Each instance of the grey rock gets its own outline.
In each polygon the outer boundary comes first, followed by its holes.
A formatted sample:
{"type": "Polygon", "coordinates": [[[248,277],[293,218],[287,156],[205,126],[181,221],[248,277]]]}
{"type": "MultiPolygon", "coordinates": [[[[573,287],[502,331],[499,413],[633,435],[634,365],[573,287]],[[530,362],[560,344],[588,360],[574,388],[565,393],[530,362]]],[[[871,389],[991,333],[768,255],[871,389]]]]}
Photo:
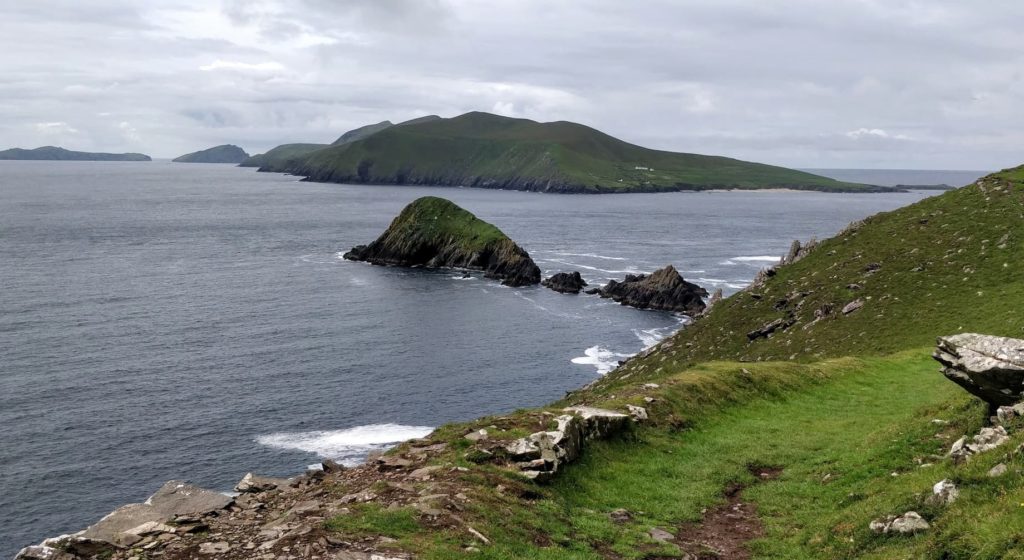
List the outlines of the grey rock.
{"type": "Polygon", "coordinates": [[[649,419],[648,411],[643,407],[632,405],[627,405],[627,408],[631,417],[632,417],[634,421],[639,422],[645,421],[649,419]]]}
{"type": "Polygon", "coordinates": [[[969,392],[985,400],[994,411],[1000,406],[1013,406],[1024,398],[1024,340],[969,333],[940,337],[933,357],[943,365],[942,374],[969,392]]]}
{"type": "Polygon", "coordinates": [[[910,511],[892,521],[885,532],[889,533],[908,534],[912,534],[926,530],[930,528],[928,522],[921,517],[917,512],[910,511]]]}
{"type": "Polygon", "coordinates": [[[614,522],[619,524],[628,522],[633,519],[631,513],[627,510],[623,508],[619,508],[609,513],[609,519],[614,522]]]}
{"type": "Polygon", "coordinates": [[[486,440],[488,436],[488,433],[486,429],[481,429],[476,431],[468,433],[463,437],[466,439],[475,442],[486,440]]]}
{"type": "Polygon", "coordinates": [[[263,492],[276,489],[276,488],[288,486],[290,480],[258,476],[250,472],[243,477],[235,487],[235,491],[243,493],[252,492],[263,492]]]}
{"type": "Polygon", "coordinates": [[[671,542],[675,537],[673,534],[663,529],[655,527],[648,531],[649,535],[655,540],[662,542],[671,542]]]}
{"type": "Polygon", "coordinates": [[[599,290],[598,295],[605,298],[610,298],[622,304],[644,309],[654,309],[681,312],[695,317],[706,308],[703,298],[708,296],[707,290],[697,285],[686,281],[673,266],[669,265],[648,275],[627,275],[623,281],[612,280],[599,290]]]}
{"type": "Polygon", "coordinates": [[[515,466],[523,475],[538,482],[545,482],[551,479],[561,466],[575,460],[580,456],[587,441],[593,439],[602,439],[627,428],[632,421],[631,416],[608,410],[583,406],[565,408],[564,411],[568,413],[555,418],[556,426],[553,430],[534,433],[527,437],[518,439],[506,445],[505,450],[515,462],[515,466]]]}
{"type": "Polygon", "coordinates": [[[205,542],[200,544],[199,549],[199,554],[224,554],[231,550],[231,545],[225,541],[220,541],[218,542],[205,542]]]}
{"type": "Polygon", "coordinates": [[[1009,437],[1005,429],[1001,426],[990,427],[982,428],[979,433],[974,436],[970,439],[966,437],[961,438],[954,443],[950,450],[949,455],[956,463],[962,463],[967,461],[973,455],[986,452],[996,448],[1004,444],[1009,441],[1009,437]]]}
{"type": "Polygon", "coordinates": [[[588,285],[577,270],[571,273],[558,273],[542,281],[542,285],[560,293],[571,294],[578,294],[582,289],[588,285]]]}
{"type": "Polygon", "coordinates": [[[995,478],[1003,475],[1007,473],[1008,469],[1007,465],[1003,463],[999,463],[990,469],[987,473],[989,477],[995,478]]]}
{"type": "Polygon", "coordinates": [[[844,315],[848,315],[860,309],[864,306],[865,302],[863,299],[857,299],[848,303],[843,307],[841,311],[844,315]]]}
{"type": "Polygon", "coordinates": [[[942,506],[949,505],[956,501],[960,495],[959,489],[952,481],[945,479],[933,485],[932,495],[927,498],[926,502],[931,505],[937,505],[942,506]]]}

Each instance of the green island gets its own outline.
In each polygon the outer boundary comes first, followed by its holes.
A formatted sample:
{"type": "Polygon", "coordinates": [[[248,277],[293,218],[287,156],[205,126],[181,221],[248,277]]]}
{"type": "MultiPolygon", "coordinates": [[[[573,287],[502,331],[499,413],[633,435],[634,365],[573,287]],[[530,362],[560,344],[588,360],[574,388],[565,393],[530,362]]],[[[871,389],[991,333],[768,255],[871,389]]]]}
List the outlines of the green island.
{"type": "Polygon", "coordinates": [[[14,148],[0,151],[0,160],[35,160],[58,161],[151,161],[151,156],[139,153],[100,153],[73,151],[53,146],[46,146],[33,149],[14,148]]]}
{"type": "MultiPolygon", "coordinates": [[[[1024,209],[1024,166],[987,176],[970,185],[853,224],[833,238],[793,248],[782,264],[762,272],[750,287],[712,305],[694,323],[589,385],[548,406],[446,426],[350,469],[325,460],[322,468],[285,481],[248,475],[237,485],[237,498],[191,488],[192,500],[204,499],[203,512],[170,516],[162,496],[188,486],[171,482],[148,502],[107,517],[83,535],[47,545],[69,558],[132,558],[158,551],[161,558],[180,559],[212,554],[241,559],[257,548],[261,554],[325,558],[480,559],[831,558],[1024,559],[1024,407],[1015,415],[1000,408],[996,428],[989,405],[946,379],[932,355],[937,337],[967,333],[1014,337],[1024,332],[1024,286],[1019,269],[1024,251],[1019,225],[1024,209]],[[166,515],[132,535],[124,531],[146,507],[166,515]],[[999,440],[990,446],[971,445],[985,434],[999,440]]],[[[444,200],[429,197],[411,205],[410,214],[446,217],[436,230],[487,241],[501,234],[444,200]]],[[[396,218],[395,231],[411,216],[396,218]]]]}
{"type": "Polygon", "coordinates": [[[179,156],[171,161],[178,163],[227,163],[240,164],[249,158],[249,155],[241,148],[235,145],[226,144],[179,156]]]}
{"type": "Polygon", "coordinates": [[[427,117],[394,125],[386,121],[345,133],[335,144],[287,144],[247,160],[243,165],[259,167],[263,171],[284,172],[302,176],[311,181],[345,183],[458,186],[564,193],[661,192],[718,189],[793,189],[835,192],[888,192],[896,189],[839,181],[801,171],[724,157],[653,150],[628,143],[589,127],[565,121],[543,123],[473,111],[453,118],[427,117]]]}

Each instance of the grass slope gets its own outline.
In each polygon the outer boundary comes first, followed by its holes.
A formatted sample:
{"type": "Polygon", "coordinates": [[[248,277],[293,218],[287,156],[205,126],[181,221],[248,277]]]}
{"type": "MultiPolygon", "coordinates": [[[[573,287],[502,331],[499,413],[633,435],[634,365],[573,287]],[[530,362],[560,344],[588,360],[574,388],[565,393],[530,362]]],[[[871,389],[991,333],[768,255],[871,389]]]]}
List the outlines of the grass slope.
{"type": "Polygon", "coordinates": [[[238,164],[243,162],[250,157],[243,149],[235,145],[226,144],[187,154],[178,157],[172,160],[173,162],[184,163],[233,163],[238,164]]]}
{"type": "Polygon", "coordinates": [[[265,153],[252,156],[241,162],[239,167],[257,167],[261,170],[285,172],[303,157],[313,152],[326,148],[327,144],[294,143],[281,145],[274,148],[265,153]]]}
{"type": "Polygon", "coordinates": [[[583,125],[563,121],[544,123],[475,112],[448,119],[434,119],[386,128],[360,140],[312,152],[283,170],[321,181],[404,184],[466,185],[484,187],[566,192],[613,192],[695,190],[715,188],[788,188],[833,191],[890,190],[838,181],[800,171],[720,157],[653,150],[630,144],[583,125]]]}

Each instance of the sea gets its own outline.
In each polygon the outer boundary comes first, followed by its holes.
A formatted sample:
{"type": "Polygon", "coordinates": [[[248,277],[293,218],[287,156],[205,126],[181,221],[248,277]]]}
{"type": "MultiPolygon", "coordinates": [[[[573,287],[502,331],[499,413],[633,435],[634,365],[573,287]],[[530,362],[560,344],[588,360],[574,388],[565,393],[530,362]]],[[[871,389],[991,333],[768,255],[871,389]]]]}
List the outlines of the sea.
{"type": "MultiPolygon", "coordinates": [[[[325,457],[355,465],[371,451],[426,434],[435,426],[547,403],[605,374],[620,361],[685,326],[687,317],[628,308],[594,296],[558,294],[541,287],[510,288],[476,274],[380,267],[342,260],[345,250],[375,239],[407,203],[426,194],[446,197],[500,228],[531,253],[545,274],[576,270],[592,285],[674,264],[689,281],[730,294],[748,284],[759,269],[775,264],[793,240],[829,237],[850,222],[937,194],[925,191],[885,194],[830,194],[807,192],[720,192],[604,195],[556,195],[479,189],[319,184],[227,165],[105,162],[0,162],[0,558],[13,556],[20,547],[87,526],[121,504],[142,501],[170,478],[228,492],[247,471],[274,476],[292,476],[325,457]]],[[[966,183],[964,172],[950,172],[927,183],[966,183]]],[[[889,171],[889,184],[908,184],[898,171],[889,171]]]]}

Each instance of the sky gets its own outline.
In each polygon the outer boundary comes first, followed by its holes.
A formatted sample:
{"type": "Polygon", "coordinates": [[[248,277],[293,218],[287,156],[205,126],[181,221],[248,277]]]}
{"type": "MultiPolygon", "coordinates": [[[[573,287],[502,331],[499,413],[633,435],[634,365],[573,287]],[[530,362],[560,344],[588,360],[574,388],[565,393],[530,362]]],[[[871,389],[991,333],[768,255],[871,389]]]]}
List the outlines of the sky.
{"type": "Polygon", "coordinates": [[[448,117],[475,110],[543,121],[566,120],[583,123],[639,145],[668,150],[722,155],[792,167],[950,169],[993,170],[1024,163],[1024,3],[1017,0],[705,0],[0,0],[0,148],[58,145],[77,150],[144,153],[166,158],[228,142],[255,153],[286,142],[330,142],[349,129],[384,120],[399,121],[430,114],[448,117]]]}

